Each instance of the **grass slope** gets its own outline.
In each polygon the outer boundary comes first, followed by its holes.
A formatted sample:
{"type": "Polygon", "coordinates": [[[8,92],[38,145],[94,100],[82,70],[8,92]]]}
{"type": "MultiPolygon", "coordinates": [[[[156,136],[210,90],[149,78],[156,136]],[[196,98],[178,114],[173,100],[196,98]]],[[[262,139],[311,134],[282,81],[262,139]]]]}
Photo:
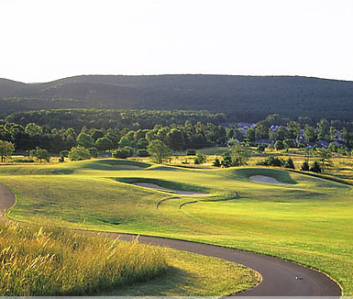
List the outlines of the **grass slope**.
{"type": "Polygon", "coordinates": [[[327,180],[298,173],[264,168],[239,168],[207,170],[152,166],[139,170],[111,169],[112,158],[48,166],[32,165],[20,167],[7,166],[0,168],[0,181],[12,187],[17,195],[17,205],[7,214],[12,218],[26,222],[54,221],[63,227],[135,233],[177,238],[220,245],[269,254],[301,263],[320,270],[335,278],[343,287],[345,295],[353,295],[353,211],[352,190],[350,186],[327,180]],[[118,181],[138,178],[166,182],[173,186],[207,190],[211,195],[206,198],[192,196],[172,195],[167,192],[140,187],[118,181]],[[272,185],[249,181],[248,176],[261,174],[271,176],[282,182],[291,183],[291,185],[272,185]]]}

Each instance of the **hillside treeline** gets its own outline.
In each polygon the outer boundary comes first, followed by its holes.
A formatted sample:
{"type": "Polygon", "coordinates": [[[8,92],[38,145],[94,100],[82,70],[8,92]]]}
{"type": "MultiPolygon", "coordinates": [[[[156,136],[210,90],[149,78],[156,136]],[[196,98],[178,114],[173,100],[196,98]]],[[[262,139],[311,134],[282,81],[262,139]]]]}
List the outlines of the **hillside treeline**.
{"type": "Polygon", "coordinates": [[[233,122],[238,121],[254,122],[263,119],[268,115],[276,113],[292,119],[302,116],[309,116],[317,121],[321,118],[338,119],[349,121],[353,112],[353,82],[303,77],[275,76],[234,76],[212,75],[171,75],[149,76],[106,76],[93,75],[68,78],[46,83],[28,84],[0,79],[0,116],[4,116],[13,112],[30,110],[62,108],[128,109],[181,110],[206,110],[226,113],[229,120],[233,122]]]}
{"type": "Polygon", "coordinates": [[[33,149],[39,147],[47,150],[53,153],[58,153],[64,150],[68,150],[77,145],[87,148],[94,148],[98,150],[110,150],[118,148],[130,147],[136,150],[146,150],[150,142],[154,140],[160,140],[175,151],[191,148],[201,148],[221,144],[225,144],[227,136],[226,131],[223,127],[212,123],[206,123],[198,122],[194,124],[188,120],[182,125],[171,124],[170,126],[156,125],[151,129],[130,128],[126,127],[122,129],[116,128],[88,128],[84,126],[79,130],[72,128],[50,128],[33,123],[30,123],[25,126],[14,123],[6,122],[0,126],[0,140],[12,142],[14,144],[17,151],[24,151],[33,149]]]}
{"type": "Polygon", "coordinates": [[[112,128],[121,129],[125,128],[146,129],[152,129],[156,124],[164,126],[175,125],[181,125],[188,121],[194,124],[198,122],[211,123],[218,125],[227,122],[225,114],[221,113],[211,113],[207,111],[181,111],[159,110],[125,110],[81,109],[59,109],[55,110],[44,110],[21,112],[14,113],[7,116],[4,120],[4,122],[19,124],[25,126],[30,123],[34,123],[41,126],[44,126],[49,129],[56,128],[73,128],[79,131],[82,127],[107,129],[112,128]]]}

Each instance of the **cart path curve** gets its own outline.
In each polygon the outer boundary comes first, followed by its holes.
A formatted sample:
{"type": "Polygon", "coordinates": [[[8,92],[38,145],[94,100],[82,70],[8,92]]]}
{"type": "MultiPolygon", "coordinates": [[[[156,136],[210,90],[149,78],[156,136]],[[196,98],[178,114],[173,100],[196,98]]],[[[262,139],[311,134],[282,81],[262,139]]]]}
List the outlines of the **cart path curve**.
{"type": "MultiPolygon", "coordinates": [[[[262,283],[251,289],[238,294],[242,296],[331,296],[331,298],[339,298],[341,294],[341,290],[338,284],[325,275],[317,271],[301,266],[297,264],[269,256],[238,250],[217,246],[198,243],[180,240],[146,236],[139,236],[138,240],[142,243],[147,243],[159,246],[167,247],[207,256],[219,258],[246,266],[260,273],[262,277],[262,283]],[[296,279],[299,275],[302,279],[296,279]]],[[[9,188],[0,184],[0,218],[5,218],[3,213],[15,204],[15,195],[9,188]]],[[[113,233],[104,233],[112,237],[120,237],[120,239],[129,241],[135,238],[136,235],[113,233]]]]}

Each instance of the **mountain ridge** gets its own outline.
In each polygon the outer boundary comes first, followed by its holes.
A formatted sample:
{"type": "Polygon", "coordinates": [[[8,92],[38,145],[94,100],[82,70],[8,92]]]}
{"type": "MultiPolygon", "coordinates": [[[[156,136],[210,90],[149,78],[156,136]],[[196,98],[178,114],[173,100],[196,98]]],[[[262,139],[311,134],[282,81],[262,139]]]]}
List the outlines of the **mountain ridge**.
{"type": "Polygon", "coordinates": [[[232,120],[249,121],[257,121],[271,114],[277,113],[290,118],[295,118],[299,116],[308,116],[314,118],[325,117],[331,119],[351,120],[353,112],[353,82],[349,81],[299,76],[257,76],[223,75],[182,74],[178,75],[85,75],[69,77],[42,83],[26,83],[4,79],[0,79],[0,98],[1,116],[14,112],[26,110],[66,108],[133,109],[197,110],[207,110],[215,112],[225,112],[232,120]]]}

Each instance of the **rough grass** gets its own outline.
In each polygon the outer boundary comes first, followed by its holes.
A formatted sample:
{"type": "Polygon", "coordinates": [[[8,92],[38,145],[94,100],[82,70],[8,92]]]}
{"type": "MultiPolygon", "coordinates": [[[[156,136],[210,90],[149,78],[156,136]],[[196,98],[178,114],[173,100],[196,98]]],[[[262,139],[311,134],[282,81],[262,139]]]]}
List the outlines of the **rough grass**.
{"type": "Polygon", "coordinates": [[[46,218],[67,227],[109,231],[128,232],[177,238],[220,245],[269,254],[301,263],[320,270],[330,275],[340,283],[344,290],[344,295],[353,295],[353,194],[351,186],[303,174],[264,168],[251,168],[211,169],[207,170],[152,166],[142,170],[113,170],[109,167],[97,169],[94,165],[90,168],[92,161],[59,165],[57,169],[52,165],[47,169],[34,165],[23,168],[6,166],[0,169],[0,180],[13,188],[17,195],[18,203],[8,214],[11,218],[31,222],[46,218]],[[235,192],[238,196],[226,201],[208,202],[200,201],[180,207],[183,203],[198,200],[187,196],[176,196],[161,203],[157,211],[156,204],[171,194],[165,193],[118,182],[119,178],[140,178],[166,181],[187,186],[196,186],[201,189],[210,190],[214,199],[229,196],[235,192]],[[246,178],[255,174],[267,175],[284,182],[294,182],[294,185],[275,185],[256,183],[246,178]],[[58,175],[53,173],[65,170],[71,174],[58,175]]]}
{"type": "Polygon", "coordinates": [[[98,237],[89,237],[72,233],[58,229],[29,228],[19,224],[0,222],[0,296],[50,296],[95,294],[105,290],[128,285],[134,282],[145,281],[167,272],[167,263],[162,249],[140,244],[136,242],[125,242],[98,237]]]}

